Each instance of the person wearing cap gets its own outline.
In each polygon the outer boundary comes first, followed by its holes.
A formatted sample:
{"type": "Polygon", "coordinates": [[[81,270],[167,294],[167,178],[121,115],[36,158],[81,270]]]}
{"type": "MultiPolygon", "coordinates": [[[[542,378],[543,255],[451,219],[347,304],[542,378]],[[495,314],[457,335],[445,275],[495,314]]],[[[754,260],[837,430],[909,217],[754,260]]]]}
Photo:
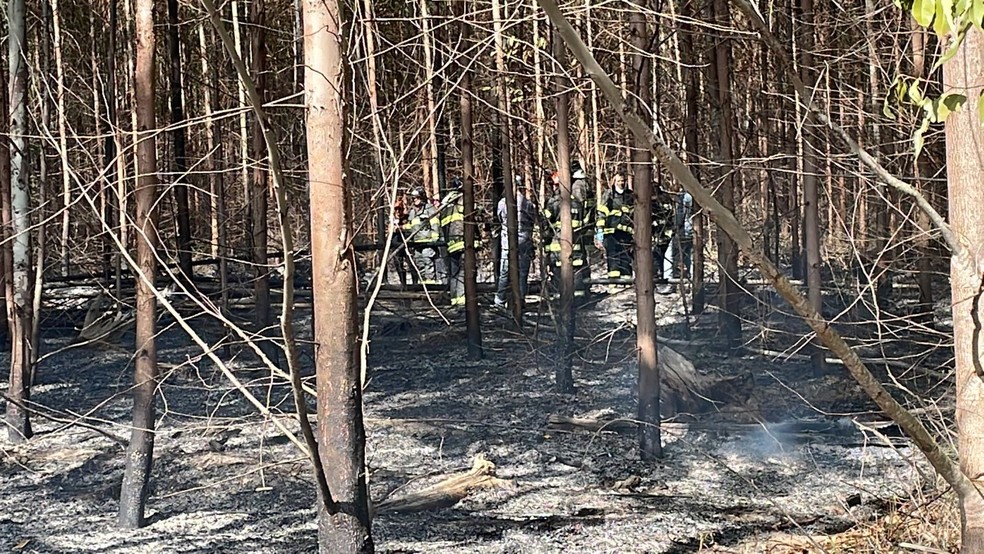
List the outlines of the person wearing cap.
{"type": "Polygon", "coordinates": [[[632,276],[633,248],[633,216],[634,200],[632,191],[626,187],[624,174],[618,173],[614,176],[612,185],[603,195],[601,204],[597,206],[597,215],[595,231],[595,245],[605,251],[609,279],[618,279],[632,276]]]}
{"type": "Polygon", "coordinates": [[[437,210],[429,203],[423,187],[416,187],[410,192],[411,204],[407,214],[407,221],[403,227],[404,235],[407,242],[407,247],[414,266],[416,276],[415,281],[424,284],[438,284],[438,271],[444,265],[439,259],[439,254],[435,244],[439,239],[439,233],[440,223],[437,210]]]}
{"type": "MultiPolygon", "coordinates": [[[[528,275],[532,260],[533,246],[533,230],[536,219],[536,210],[533,204],[525,195],[526,186],[521,177],[516,175],[516,199],[518,228],[517,229],[520,295],[525,296],[528,288],[528,275]]],[[[500,238],[501,252],[499,268],[499,276],[497,293],[494,300],[495,306],[502,307],[507,304],[509,285],[509,250],[506,200],[504,196],[497,204],[497,217],[500,223],[500,238]]]]}

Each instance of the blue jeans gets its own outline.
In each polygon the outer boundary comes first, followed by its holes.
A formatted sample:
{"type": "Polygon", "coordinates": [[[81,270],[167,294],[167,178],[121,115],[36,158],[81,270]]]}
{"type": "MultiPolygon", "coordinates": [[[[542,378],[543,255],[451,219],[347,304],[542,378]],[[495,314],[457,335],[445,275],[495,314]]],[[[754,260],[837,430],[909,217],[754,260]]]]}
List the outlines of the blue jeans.
{"type": "MultiPolygon", "coordinates": [[[[519,242],[518,256],[519,262],[519,271],[520,289],[521,295],[525,297],[528,289],[528,276],[532,259],[532,241],[519,242]]],[[[495,299],[496,304],[506,304],[510,285],[509,280],[509,253],[508,248],[503,247],[501,251],[498,287],[495,299]]]]}

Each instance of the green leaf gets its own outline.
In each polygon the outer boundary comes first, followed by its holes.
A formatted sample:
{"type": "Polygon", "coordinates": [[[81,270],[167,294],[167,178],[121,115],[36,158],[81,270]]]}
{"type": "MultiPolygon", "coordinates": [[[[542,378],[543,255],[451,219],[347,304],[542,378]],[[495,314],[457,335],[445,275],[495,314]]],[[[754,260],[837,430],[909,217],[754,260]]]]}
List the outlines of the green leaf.
{"type": "Polygon", "coordinates": [[[913,0],[912,5],[912,15],[918,24],[923,27],[929,27],[936,12],[936,0],[913,0]]]}
{"type": "Polygon", "coordinates": [[[983,89],[980,96],[978,99],[977,112],[980,124],[984,127],[984,91],[983,89]]]}
{"type": "Polygon", "coordinates": [[[946,21],[948,29],[953,30],[958,29],[954,22],[954,4],[953,0],[936,0],[939,2],[940,10],[946,21]]]}
{"type": "Polygon", "coordinates": [[[918,105],[921,105],[924,99],[924,97],[919,87],[919,80],[917,77],[909,87],[908,95],[912,102],[918,105]]]}
{"type": "Polygon", "coordinates": [[[980,29],[984,26],[984,0],[972,0],[970,15],[972,23],[980,29]]]}
{"type": "Polygon", "coordinates": [[[912,139],[914,148],[914,158],[918,159],[924,144],[924,133],[929,129],[930,123],[929,118],[924,118],[919,128],[915,132],[912,139]]]}
{"type": "Polygon", "coordinates": [[[947,49],[934,65],[930,73],[933,72],[948,61],[957,53],[965,35],[965,34],[958,34],[954,40],[950,41],[950,44],[947,49]]]}
{"type": "Polygon", "coordinates": [[[950,22],[947,16],[944,12],[944,7],[942,2],[935,2],[935,18],[933,21],[933,29],[939,38],[945,40],[950,33],[950,22]]]}
{"type": "Polygon", "coordinates": [[[946,110],[945,114],[942,108],[940,110],[940,115],[939,122],[944,122],[948,113],[956,112],[960,110],[966,102],[967,98],[965,95],[947,92],[939,100],[941,107],[946,107],[946,110]]]}

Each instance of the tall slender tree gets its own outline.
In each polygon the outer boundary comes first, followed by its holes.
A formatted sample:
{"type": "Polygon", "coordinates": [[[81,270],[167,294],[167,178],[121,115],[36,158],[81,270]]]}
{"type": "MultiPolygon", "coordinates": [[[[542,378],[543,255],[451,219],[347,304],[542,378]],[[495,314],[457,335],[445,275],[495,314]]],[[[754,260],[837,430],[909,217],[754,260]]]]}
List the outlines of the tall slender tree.
{"type": "Polygon", "coordinates": [[[10,152],[10,191],[12,251],[12,291],[11,362],[6,418],[11,442],[19,443],[33,436],[26,404],[30,398],[30,384],[29,380],[31,353],[30,337],[32,328],[32,289],[31,270],[33,263],[31,251],[30,193],[27,144],[29,126],[27,106],[28,100],[28,84],[26,24],[26,8],[24,0],[9,0],[8,5],[8,51],[10,94],[9,144],[10,152]]]}
{"type": "Polygon", "coordinates": [[[341,49],[339,4],[333,0],[303,0],[303,9],[308,152],[320,152],[320,156],[309,156],[308,169],[312,250],[312,278],[315,318],[314,340],[317,375],[319,449],[329,489],[334,497],[319,502],[319,546],[323,554],[369,553],[373,551],[365,467],[365,432],[362,413],[361,383],[356,330],[356,271],[349,185],[344,179],[345,125],[343,102],[343,53],[341,49]]]}
{"type": "MultiPolygon", "coordinates": [[[[733,167],[734,112],[732,106],[731,77],[731,40],[727,37],[718,37],[714,46],[713,61],[710,65],[712,75],[710,91],[713,91],[713,101],[716,108],[718,131],[717,158],[720,164],[720,174],[721,182],[718,192],[721,204],[733,214],[735,207],[735,192],[736,182],[733,167]]],[[[719,287],[718,295],[720,308],[719,329],[730,347],[737,347],[741,338],[741,321],[739,317],[740,291],[737,279],[738,269],[738,249],[731,237],[719,228],[717,232],[719,287]]],[[[728,0],[713,0],[711,7],[714,22],[722,28],[726,28],[731,20],[728,0]]]]}
{"type": "MultiPolygon", "coordinates": [[[[652,222],[653,183],[652,158],[648,141],[643,137],[636,137],[631,155],[634,177],[634,228],[636,308],[637,322],[638,407],[640,456],[647,461],[662,456],[660,426],[660,384],[656,335],[652,222]]],[[[632,58],[632,88],[635,94],[634,111],[650,125],[653,119],[652,108],[650,53],[651,35],[645,14],[646,0],[638,0],[638,8],[630,14],[632,43],[635,53],[632,58]]],[[[663,260],[658,260],[658,271],[663,272],[663,260]]]]}
{"type": "Polygon", "coordinates": [[[133,389],[133,412],[131,436],[125,459],[125,469],[121,488],[118,521],[123,527],[134,528],[144,525],[144,515],[150,472],[152,467],[156,417],[155,396],[158,384],[156,337],[157,306],[154,286],[157,270],[158,222],[159,218],[156,143],[155,91],[156,87],[154,5],[154,0],[136,0],[135,5],[136,58],[134,80],[134,94],[137,125],[136,157],[135,161],[136,173],[136,258],[139,275],[136,283],[135,380],[133,389]]]}
{"type": "MultiPolygon", "coordinates": [[[[270,291],[270,272],[268,254],[268,173],[266,164],[259,162],[265,159],[267,151],[260,122],[254,117],[252,121],[252,131],[251,156],[255,163],[251,173],[249,190],[252,260],[255,273],[254,284],[254,325],[257,333],[264,334],[268,332],[272,322],[270,291]]],[[[250,3],[252,11],[251,17],[252,27],[251,41],[252,75],[258,94],[265,102],[266,96],[266,65],[267,61],[265,0],[255,0],[250,3]]],[[[264,339],[261,345],[267,357],[274,358],[275,351],[271,342],[264,339]]]]}
{"type": "Polygon", "coordinates": [[[567,56],[566,47],[560,37],[553,34],[553,54],[557,64],[554,81],[556,100],[556,121],[557,135],[556,139],[558,171],[560,176],[560,247],[560,300],[558,333],[560,340],[562,356],[555,372],[555,380],[557,389],[562,392],[573,393],[575,388],[572,369],[574,356],[574,343],[576,319],[574,280],[573,249],[574,242],[572,208],[572,191],[570,153],[569,118],[570,90],[565,74],[567,56]]]}
{"type": "MultiPolygon", "coordinates": [[[[823,313],[820,241],[818,158],[816,145],[811,143],[809,129],[804,128],[801,133],[802,141],[801,149],[802,161],[802,189],[803,195],[805,252],[808,295],[811,305],[818,313],[823,313]]],[[[799,0],[799,13],[801,20],[799,27],[800,35],[800,68],[801,78],[811,94],[816,84],[815,71],[813,67],[814,33],[814,0],[799,0]]],[[[825,372],[825,354],[818,343],[812,347],[811,358],[814,373],[819,375],[825,372]]],[[[807,120],[813,123],[813,117],[807,113],[807,120]]]]}
{"type": "MultiPolygon", "coordinates": [[[[981,287],[984,260],[978,246],[984,243],[984,187],[980,186],[984,168],[980,146],[984,141],[984,133],[978,113],[980,83],[984,82],[984,31],[971,27],[957,55],[944,65],[943,75],[946,86],[967,96],[967,103],[961,111],[951,114],[945,123],[949,216],[954,232],[967,245],[973,245],[965,255],[952,258],[950,270],[956,381],[956,416],[960,468],[963,474],[973,480],[984,473],[984,413],[980,409],[984,401],[984,383],[980,371],[984,358],[980,345],[980,321],[984,316],[981,287]]],[[[984,552],[984,497],[976,490],[968,494],[963,491],[959,494],[962,530],[962,553],[984,552]]]]}
{"type": "Polygon", "coordinates": [[[168,20],[168,40],[170,95],[170,112],[172,128],[171,139],[173,154],[173,172],[172,181],[176,208],[177,238],[177,250],[180,274],[185,281],[190,284],[192,277],[192,243],[188,186],[188,158],[187,154],[183,91],[181,51],[181,38],[178,0],[167,0],[168,20]]]}
{"type": "MultiPolygon", "coordinates": [[[[474,186],[474,152],[472,114],[472,70],[466,62],[462,67],[462,75],[460,85],[461,147],[463,182],[464,240],[464,276],[466,307],[466,322],[469,359],[477,360],[484,357],[476,281],[477,273],[477,263],[475,245],[477,231],[474,186]]],[[[472,45],[470,13],[471,5],[467,0],[456,3],[459,7],[460,31],[461,40],[467,49],[472,45]]]]}

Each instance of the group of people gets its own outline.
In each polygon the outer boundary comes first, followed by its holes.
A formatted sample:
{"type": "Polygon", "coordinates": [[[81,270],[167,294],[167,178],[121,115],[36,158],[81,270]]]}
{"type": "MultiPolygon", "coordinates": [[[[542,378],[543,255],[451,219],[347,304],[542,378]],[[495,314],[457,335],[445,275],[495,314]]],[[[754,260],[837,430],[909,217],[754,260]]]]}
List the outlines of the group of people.
{"type": "MultiPolygon", "coordinates": [[[[406,263],[412,265],[412,278],[415,283],[430,284],[448,283],[452,306],[464,305],[464,276],[462,260],[465,247],[462,183],[455,177],[441,201],[430,201],[422,186],[409,192],[409,207],[399,202],[396,209],[402,239],[391,259],[402,283],[406,283],[406,263]]],[[[583,295],[587,291],[590,272],[588,253],[592,238],[596,248],[605,253],[608,279],[615,284],[630,281],[633,274],[634,195],[622,173],[615,173],[599,204],[595,205],[593,187],[589,186],[585,170],[575,161],[571,168],[572,263],[574,267],[575,295],[583,295]]],[[[652,210],[654,274],[661,293],[669,293],[668,276],[688,278],[692,261],[693,239],[693,198],[683,190],[674,195],[658,189],[652,199],[652,210]]],[[[534,253],[534,236],[539,228],[547,258],[551,282],[556,286],[559,282],[561,260],[560,173],[555,171],[549,176],[550,190],[543,209],[538,210],[523,179],[517,176],[515,182],[520,295],[526,296],[529,273],[534,253]]],[[[510,248],[508,234],[506,198],[498,200],[495,214],[500,234],[499,280],[494,302],[497,307],[508,304],[510,248]]],[[[476,235],[476,249],[481,245],[476,235]]]]}

